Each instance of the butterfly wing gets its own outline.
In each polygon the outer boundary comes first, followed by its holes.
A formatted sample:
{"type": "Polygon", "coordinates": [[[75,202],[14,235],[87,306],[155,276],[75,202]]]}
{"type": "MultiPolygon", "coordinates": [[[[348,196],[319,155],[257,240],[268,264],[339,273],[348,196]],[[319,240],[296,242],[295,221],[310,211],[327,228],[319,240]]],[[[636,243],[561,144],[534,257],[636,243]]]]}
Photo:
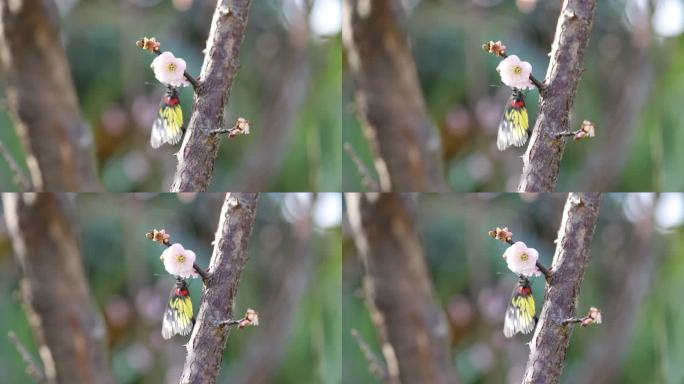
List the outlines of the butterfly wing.
{"type": "Polygon", "coordinates": [[[150,141],[150,145],[155,149],[160,147],[164,143],[177,144],[183,136],[183,114],[178,95],[175,89],[170,88],[166,93],[160,105],[159,111],[153,125],[150,141]]]}
{"type": "Polygon", "coordinates": [[[191,332],[194,324],[193,311],[192,303],[186,286],[184,281],[180,281],[172,290],[164,313],[162,328],[162,335],[164,339],[169,339],[176,334],[187,335],[191,332]]]}
{"type": "Polygon", "coordinates": [[[521,285],[517,285],[513,293],[505,315],[504,328],[503,330],[505,337],[509,338],[519,332],[525,334],[532,332],[536,324],[536,311],[534,299],[528,284],[526,289],[521,289],[521,285]]]}
{"type": "Polygon", "coordinates": [[[519,147],[523,146],[527,141],[529,134],[529,123],[528,114],[522,94],[514,92],[505,108],[498,130],[497,141],[497,148],[502,151],[512,145],[519,147]]]}

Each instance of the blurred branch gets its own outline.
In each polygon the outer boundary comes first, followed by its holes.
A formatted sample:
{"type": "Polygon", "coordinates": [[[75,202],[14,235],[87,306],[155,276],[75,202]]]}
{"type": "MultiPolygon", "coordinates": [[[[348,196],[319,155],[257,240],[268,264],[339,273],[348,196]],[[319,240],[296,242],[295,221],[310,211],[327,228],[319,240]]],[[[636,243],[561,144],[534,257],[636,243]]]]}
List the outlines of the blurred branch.
{"type": "MultiPolygon", "coordinates": [[[[300,314],[302,297],[307,293],[313,272],[314,256],[312,252],[312,226],[310,213],[302,213],[301,219],[292,224],[292,234],[286,239],[288,246],[274,249],[276,254],[266,255],[263,259],[271,260],[267,265],[267,275],[272,284],[267,284],[267,290],[261,294],[269,300],[262,306],[266,309],[262,315],[265,320],[260,330],[251,340],[242,358],[234,364],[236,371],[226,382],[234,384],[250,384],[271,383],[275,381],[274,374],[278,371],[294,327],[295,321],[300,314]]],[[[313,200],[309,210],[313,205],[313,200]]]]}
{"type": "Polygon", "coordinates": [[[364,287],[370,313],[381,343],[387,370],[389,383],[455,383],[457,379],[452,363],[449,342],[449,329],[445,315],[435,295],[431,279],[429,275],[420,238],[414,226],[415,221],[414,208],[411,195],[368,193],[346,193],[348,216],[355,244],[359,252],[365,270],[364,287]]]}
{"type": "Polygon", "coordinates": [[[402,24],[405,16],[401,0],[376,0],[371,3],[363,0],[345,0],[343,20],[343,37],[350,74],[354,85],[359,118],[362,122],[364,133],[372,149],[382,191],[447,191],[448,187],[445,178],[440,139],[436,128],[428,115],[404,28],[402,24]]]}
{"type": "Polygon", "coordinates": [[[308,14],[303,7],[292,5],[292,16],[298,19],[289,26],[289,35],[285,38],[287,42],[282,49],[284,53],[279,66],[277,80],[269,82],[272,89],[271,98],[264,100],[264,108],[260,127],[264,128],[259,133],[259,139],[248,152],[238,168],[239,172],[235,186],[239,190],[255,191],[268,190],[284,162],[284,158],[297,123],[297,113],[303,109],[310,87],[310,75],[308,14]]]}
{"type": "Polygon", "coordinates": [[[23,191],[27,191],[33,189],[31,184],[19,167],[18,164],[14,158],[9,152],[2,142],[0,142],[0,153],[8,165],[11,171],[14,175],[14,180],[18,187],[23,191]]]}
{"type": "Polygon", "coordinates": [[[523,383],[539,383],[554,384],[559,382],[572,329],[562,324],[563,320],[574,317],[581,284],[585,270],[591,258],[591,242],[598,217],[600,193],[572,193],[568,195],[558,235],[557,244],[552,267],[552,279],[548,281],[540,316],[535,333],[530,343],[530,352],[523,383]]]}
{"type": "Polygon", "coordinates": [[[350,333],[354,338],[359,346],[369,364],[369,369],[370,373],[374,375],[377,379],[384,382],[388,381],[388,374],[387,369],[383,362],[373,352],[371,348],[356,329],[352,329],[350,333]]]}
{"type": "Polygon", "coordinates": [[[193,333],[187,345],[187,355],[180,382],[185,383],[214,383],[218,375],[229,333],[229,327],[216,324],[226,319],[232,319],[234,302],[241,274],[248,257],[247,251],[256,213],[258,193],[228,193],[222,208],[214,242],[214,247],[208,271],[208,276],[202,297],[193,333]]]}
{"type": "Polygon", "coordinates": [[[633,251],[618,254],[603,272],[607,274],[606,280],[611,282],[605,296],[612,297],[606,312],[611,314],[610,326],[605,328],[592,341],[579,366],[574,370],[577,374],[570,378],[570,383],[614,383],[621,372],[629,345],[633,337],[636,324],[643,312],[645,295],[649,293],[657,263],[662,261],[654,252],[653,225],[653,203],[643,207],[643,213],[634,227],[625,248],[633,251]]]}
{"type": "Polygon", "coordinates": [[[239,53],[245,33],[251,0],[219,0],[217,4],[213,17],[205,51],[206,52],[193,108],[181,148],[177,154],[178,164],[171,188],[171,192],[183,192],[206,191],[211,180],[215,160],[218,154],[219,136],[211,133],[224,127],[224,112],[239,65],[239,53]]]}
{"type": "Polygon", "coordinates": [[[40,383],[45,383],[46,379],[45,374],[43,370],[39,365],[33,358],[26,347],[17,336],[13,331],[9,331],[8,336],[11,341],[14,345],[17,351],[26,365],[26,373],[34,380],[40,383]]]}
{"type": "Polygon", "coordinates": [[[6,83],[10,109],[14,115],[16,128],[23,143],[34,188],[39,191],[96,191],[101,189],[95,172],[94,145],[90,129],[81,114],[66,55],[61,44],[56,5],[51,1],[25,0],[20,2],[0,1],[0,48],[3,53],[0,58],[6,83]]]}
{"type": "Polygon", "coordinates": [[[35,335],[47,383],[115,383],[109,368],[105,342],[107,337],[104,324],[92,299],[84,272],[78,243],[71,217],[73,206],[70,195],[40,194],[6,194],[2,195],[5,217],[11,237],[16,259],[22,272],[21,291],[29,322],[35,335]]]}
{"type": "Polygon", "coordinates": [[[355,151],[351,144],[344,142],[344,149],[347,153],[356,166],[357,170],[361,177],[363,186],[369,191],[376,192],[380,191],[380,187],[376,181],[376,180],[372,178],[368,169],[355,151]]]}
{"type": "Polygon", "coordinates": [[[615,70],[612,77],[606,81],[607,85],[613,88],[612,93],[616,97],[605,104],[612,106],[608,108],[606,120],[603,124],[601,139],[583,164],[582,178],[576,183],[582,190],[603,191],[609,191],[614,190],[616,182],[620,179],[627,160],[637,127],[642,127],[640,119],[640,113],[653,88],[654,70],[652,55],[650,48],[651,38],[651,12],[647,10],[642,10],[633,27],[631,46],[626,51],[627,58],[620,59],[622,63],[627,63],[623,71],[615,70]],[[622,81],[629,78],[632,81],[622,81]]]}
{"type": "Polygon", "coordinates": [[[518,192],[553,191],[556,184],[565,143],[556,134],[567,130],[569,115],[584,68],[584,52],[592,30],[596,0],[565,0],[562,6],[551,51],[551,57],[545,81],[546,86],[540,96],[539,111],[527,150],[523,158],[523,167],[518,192]]]}

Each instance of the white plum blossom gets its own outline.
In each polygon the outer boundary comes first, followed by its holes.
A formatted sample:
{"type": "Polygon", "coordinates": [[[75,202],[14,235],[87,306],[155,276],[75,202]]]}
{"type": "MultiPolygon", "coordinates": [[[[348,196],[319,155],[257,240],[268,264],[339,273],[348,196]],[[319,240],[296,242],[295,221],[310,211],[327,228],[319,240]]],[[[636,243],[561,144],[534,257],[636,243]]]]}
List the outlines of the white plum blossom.
{"type": "Polygon", "coordinates": [[[171,52],[167,51],[157,56],[152,62],[151,66],[154,71],[156,79],[162,83],[176,87],[189,85],[189,82],[185,79],[184,74],[186,67],[186,62],[181,58],[176,58],[171,52]]]}
{"type": "Polygon", "coordinates": [[[180,243],[175,243],[167,248],[162,254],[160,258],[163,262],[165,268],[168,273],[184,278],[199,277],[193,267],[196,257],[195,253],[190,250],[186,250],[180,243]]]}
{"type": "Polygon", "coordinates": [[[500,75],[502,82],[509,87],[521,89],[532,89],[534,86],[530,79],[530,75],[532,70],[532,66],[529,62],[521,61],[517,55],[510,55],[500,62],[496,70],[500,73],[500,75]]]}
{"type": "Polygon", "coordinates": [[[537,276],[541,275],[541,271],[537,268],[536,264],[538,257],[538,251],[533,248],[528,248],[525,243],[519,241],[510,246],[503,255],[504,259],[506,259],[508,267],[511,271],[517,274],[527,276],[537,276]]]}

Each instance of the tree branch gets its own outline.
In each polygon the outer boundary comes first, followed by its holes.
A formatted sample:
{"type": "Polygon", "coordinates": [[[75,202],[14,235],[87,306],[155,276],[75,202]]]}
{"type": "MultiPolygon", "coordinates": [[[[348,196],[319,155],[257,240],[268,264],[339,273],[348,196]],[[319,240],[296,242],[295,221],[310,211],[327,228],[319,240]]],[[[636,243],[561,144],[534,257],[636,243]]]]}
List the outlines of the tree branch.
{"type": "Polygon", "coordinates": [[[530,354],[523,380],[524,384],[538,383],[551,384],[558,383],[563,367],[572,328],[562,324],[564,320],[575,316],[577,299],[585,269],[590,260],[591,254],[590,250],[593,234],[598,217],[600,193],[570,193],[567,198],[552,266],[552,278],[548,283],[540,316],[535,333],[530,343],[530,354]]]}
{"type": "Polygon", "coordinates": [[[205,51],[206,52],[192,111],[183,143],[177,155],[178,163],[174,179],[171,188],[171,192],[186,192],[206,191],[211,180],[215,160],[218,153],[219,136],[211,133],[224,127],[224,110],[228,102],[232,85],[238,70],[239,62],[239,54],[246,28],[251,0],[219,0],[214,13],[205,51]]]}
{"type": "Polygon", "coordinates": [[[77,239],[71,218],[72,204],[70,196],[44,193],[30,194],[6,194],[2,196],[6,221],[11,237],[16,259],[22,273],[22,296],[38,346],[47,383],[114,383],[109,367],[105,343],[107,337],[104,324],[90,294],[83,267],[77,239]]]}
{"type": "Polygon", "coordinates": [[[247,249],[255,219],[258,196],[256,193],[231,193],[226,195],[221,212],[206,283],[192,335],[187,345],[187,355],[180,381],[182,383],[202,383],[213,384],[218,376],[229,332],[229,327],[218,325],[222,321],[233,318],[234,301],[243,268],[247,260],[247,249]]]}
{"type": "Polygon", "coordinates": [[[100,189],[96,173],[93,138],[90,129],[81,114],[66,55],[59,39],[58,16],[54,3],[50,1],[25,0],[20,2],[0,1],[0,48],[3,53],[0,57],[6,82],[10,110],[14,116],[18,133],[22,140],[27,156],[27,163],[35,189],[39,191],[96,191],[100,189]]]}
{"type": "Polygon", "coordinates": [[[455,383],[457,379],[451,361],[449,329],[444,312],[435,296],[418,233],[414,227],[415,219],[410,195],[368,193],[364,194],[348,193],[346,197],[349,220],[355,243],[363,263],[365,273],[364,287],[370,312],[381,342],[387,369],[389,383],[455,383]]]}
{"type": "Polygon", "coordinates": [[[562,6],[551,51],[551,58],[546,77],[544,91],[540,95],[539,111],[527,150],[523,157],[523,168],[518,190],[520,192],[553,191],[556,184],[565,143],[557,134],[568,130],[569,115],[584,68],[584,52],[591,33],[596,5],[596,0],[565,0],[562,6]]]}
{"type": "Polygon", "coordinates": [[[343,39],[346,50],[350,73],[355,88],[357,106],[364,133],[372,149],[382,191],[447,191],[448,187],[445,178],[440,139],[436,128],[427,113],[415,66],[402,23],[405,16],[400,0],[375,0],[371,4],[363,0],[345,0],[343,20],[343,39]]]}

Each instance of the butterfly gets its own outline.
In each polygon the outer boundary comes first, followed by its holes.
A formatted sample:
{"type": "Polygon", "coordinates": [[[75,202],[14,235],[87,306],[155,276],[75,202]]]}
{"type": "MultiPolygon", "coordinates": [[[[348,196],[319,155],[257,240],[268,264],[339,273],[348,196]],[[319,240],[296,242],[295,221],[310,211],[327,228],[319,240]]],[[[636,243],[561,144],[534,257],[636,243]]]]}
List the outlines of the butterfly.
{"type": "Polygon", "coordinates": [[[194,325],[194,319],[192,302],[189,293],[186,282],[183,278],[177,277],[175,286],[170,293],[166,309],[163,316],[162,335],[164,339],[169,339],[176,334],[187,335],[191,332],[194,325]]]}
{"type": "Polygon", "coordinates": [[[497,140],[497,148],[502,151],[513,145],[519,148],[526,143],[530,133],[528,115],[523,93],[520,89],[513,88],[513,92],[505,108],[502,119],[499,125],[497,140]]]}
{"type": "Polygon", "coordinates": [[[537,321],[535,303],[529,280],[525,276],[520,276],[517,284],[512,293],[511,300],[506,311],[503,333],[508,339],[519,332],[523,334],[527,334],[533,331],[537,321]]]}
{"type": "Polygon", "coordinates": [[[159,148],[163,143],[176,144],[181,140],[183,133],[183,115],[177,90],[173,87],[167,85],[167,89],[161,102],[159,111],[153,125],[150,141],[150,145],[154,148],[159,148]]]}

